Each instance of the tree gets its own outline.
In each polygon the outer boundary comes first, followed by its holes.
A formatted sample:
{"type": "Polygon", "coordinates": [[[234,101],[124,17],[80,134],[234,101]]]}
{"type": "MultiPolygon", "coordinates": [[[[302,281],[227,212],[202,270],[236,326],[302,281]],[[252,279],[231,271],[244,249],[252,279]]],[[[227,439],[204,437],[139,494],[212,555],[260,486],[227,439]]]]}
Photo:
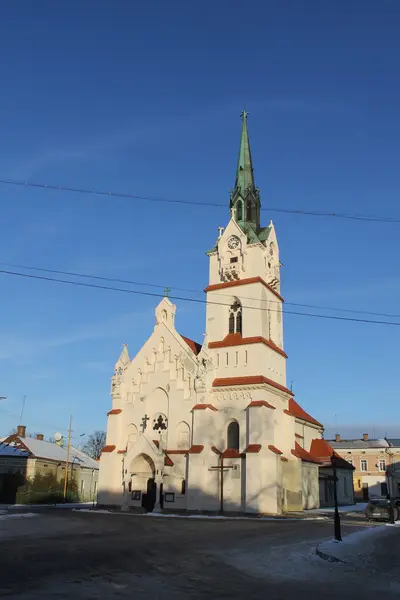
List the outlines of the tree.
{"type": "Polygon", "coordinates": [[[97,430],[93,434],[89,435],[87,442],[83,446],[83,451],[87,454],[92,458],[96,460],[100,458],[101,450],[105,446],[106,438],[106,432],[97,430]]]}

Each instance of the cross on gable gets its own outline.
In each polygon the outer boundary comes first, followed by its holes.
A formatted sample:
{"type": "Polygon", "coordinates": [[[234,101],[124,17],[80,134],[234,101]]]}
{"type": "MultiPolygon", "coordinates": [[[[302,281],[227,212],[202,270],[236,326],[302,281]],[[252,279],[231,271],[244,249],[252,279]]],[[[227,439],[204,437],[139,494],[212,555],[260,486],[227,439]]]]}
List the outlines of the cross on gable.
{"type": "Polygon", "coordinates": [[[145,414],[145,415],[142,419],[141,427],[142,429],[142,434],[147,428],[147,422],[150,420],[147,414],[145,414]]]}

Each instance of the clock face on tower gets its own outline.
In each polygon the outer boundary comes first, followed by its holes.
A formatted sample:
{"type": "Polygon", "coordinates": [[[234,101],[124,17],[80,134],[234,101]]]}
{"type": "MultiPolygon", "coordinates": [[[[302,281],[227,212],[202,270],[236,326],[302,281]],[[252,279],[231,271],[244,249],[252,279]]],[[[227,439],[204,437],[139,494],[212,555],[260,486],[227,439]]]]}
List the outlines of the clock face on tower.
{"type": "Polygon", "coordinates": [[[240,242],[239,238],[235,236],[231,236],[228,240],[227,244],[229,249],[231,249],[233,250],[238,248],[240,243],[240,242]]]}

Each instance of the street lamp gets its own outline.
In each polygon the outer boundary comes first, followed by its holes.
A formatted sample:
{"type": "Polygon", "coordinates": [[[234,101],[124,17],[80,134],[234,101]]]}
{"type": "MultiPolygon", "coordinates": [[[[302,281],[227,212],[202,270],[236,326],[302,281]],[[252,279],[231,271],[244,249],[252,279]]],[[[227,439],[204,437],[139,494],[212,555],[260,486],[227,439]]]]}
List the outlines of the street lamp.
{"type": "Polygon", "coordinates": [[[333,470],[334,494],[334,537],[336,541],[342,541],[341,530],[340,516],[338,508],[337,491],[337,485],[336,462],[336,456],[334,452],[331,457],[331,462],[333,470]]]}
{"type": "Polygon", "coordinates": [[[392,466],[391,461],[392,453],[389,448],[385,448],[385,452],[389,457],[389,466],[386,471],[387,477],[388,488],[389,502],[389,524],[395,524],[394,513],[394,502],[392,488],[393,477],[392,470],[392,466]]]}

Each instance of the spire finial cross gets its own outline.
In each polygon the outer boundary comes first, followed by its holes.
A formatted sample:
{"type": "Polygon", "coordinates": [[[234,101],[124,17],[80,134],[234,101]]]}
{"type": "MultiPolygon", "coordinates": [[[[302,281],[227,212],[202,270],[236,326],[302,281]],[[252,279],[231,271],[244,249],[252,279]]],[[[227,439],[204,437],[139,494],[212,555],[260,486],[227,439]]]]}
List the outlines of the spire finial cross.
{"type": "Polygon", "coordinates": [[[171,289],[170,287],[166,287],[164,290],[164,296],[168,298],[169,296],[169,292],[170,294],[171,289]]]}
{"type": "Polygon", "coordinates": [[[240,117],[241,115],[242,120],[246,120],[248,116],[249,113],[244,109],[241,114],[240,117]]]}

